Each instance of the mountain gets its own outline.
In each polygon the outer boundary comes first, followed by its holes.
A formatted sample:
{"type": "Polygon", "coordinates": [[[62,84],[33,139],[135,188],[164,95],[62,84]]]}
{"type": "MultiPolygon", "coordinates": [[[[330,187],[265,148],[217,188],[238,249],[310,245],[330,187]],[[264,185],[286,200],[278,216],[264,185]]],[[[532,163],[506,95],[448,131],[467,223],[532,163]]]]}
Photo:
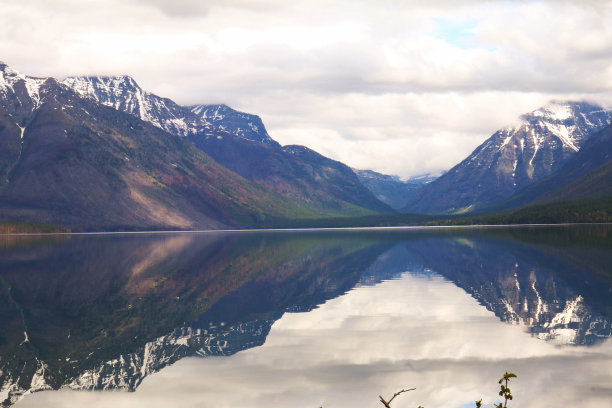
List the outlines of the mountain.
{"type": "Polygon", "coordinates": [[[181,106],[168,99],[159,97],[143,90],[130,76],[118,76],[70,77],[65,79],[61,82],[82,96],[90,98],[101,104],[132,115],[152,124],[174,135],[184,136],[194,133],[207,131],[212,134],[212,127],[210,123],[201,120],[198,116],[181,106]]]}
{"type": "Polygon", "coordinates": [[[246,225],[267,217],[295,217],[313,215],[301,206],[255,184],[226,169],[186,141],[134,116],[100,104],[90,98],[84,98],[63,84],[51,78],[33,78],[17,73],[5,64],[0,64],[0,172],[0,219],[60,224],[84,229],[217,228],[229,225],[246,225]]]}
{"type": "Polygon", "coordinates": [[[581,149],[574,155],[557,171],[551,175],[519,191],[509,199],[489,209],[497,211],[505,209],[518,207],[530,204],[541,204],[562,201],[569,201],[600,198],[606,196],[612,196],[612,126],[608,126],[594,134],[586,141],[581,149]]]}
{"type": "Polygon", "coordinates": [[[246,178],[289,199],[302,203],[319,214],[332,215],[364,215],[376,212],[394,212],[391,208],[381,202],[359,182],[357,177],[348,166],[325,157],[303,146],[287,146],[279,148],[233,135],[215,136],[192,135],[187,138],[197,147],[211,156],[219,163],[246,178]]]}
{"type": "Polygon", "coordinates": [[[237,111],[225,105],[196,105],[188,107],[190,111],[211,125],[213,129],[224,131],[244,139],[253,141],[268,145],[277,148],[281,148],[280,144],[272,139],[269,135],[260,117],[255,115],[250,114],[237,111]]]}
{"type": "Polygon", "coordinates": [[[474,211],[505,199],[530,184],[549,175],[557,170],[580,149],[590,135],[612,122],[612,111],[604,109],[600,106],[582,102],[560,102],[556,101],[521,117],[518,125],[499,130],[473,152],[470,156],[433,182],[424,187],[419,192],[402,211],[420,213],[460,213],[474,211]]]}
{"type": "Polygon", "coordinates": [[[405,181],[401,180],[398,176],[381,174],[371,170],[363,170],[353,169],[360,182],[367,188],[380,200],[396,210],[403,208],[422,186],[433,181],[437,177],[427,175],[411,178],[405,181]]]}
{"type": "Polygon", "coordinates": [[[299,202],[319,215],[364,215],[379,212],[394,212],[391,208],[377,199],[370,191],[361,184],[353,172],[345,165],[317,154],[294,154],[295,147],[284,148],[269,136],[262,121],[258,116],[236,111],[224,105],[206,105],[180,106],[172,101],[142,90],[132,78],[126,76],[112,77],[69,77],[62,82],[80,94],[91,98],[100,103],[130,114],[161,128],[174,135],[184,137],[223,166],[254,182],[291,200],[299,202]]]}

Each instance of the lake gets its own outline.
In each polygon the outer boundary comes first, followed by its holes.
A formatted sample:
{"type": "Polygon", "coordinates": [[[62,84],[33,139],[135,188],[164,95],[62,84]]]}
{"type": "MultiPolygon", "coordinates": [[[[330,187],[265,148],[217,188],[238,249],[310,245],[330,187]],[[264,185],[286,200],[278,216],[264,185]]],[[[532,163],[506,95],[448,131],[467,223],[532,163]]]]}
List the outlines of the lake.
{"type": "Polygon", "coordinates": [[[309,408],[380,407],[379,394],[388,399],[401,389],[416,388],[395,397],[391,407],[472,407],[480,397],[487,404],[500,401],[498,380],[506,370],[519,375],[509,383],[515,398],[509,407],[612,407],[612,226],[588,226],[402,229],[351,231],[230,232],[82,235],[0,236],[0,400],[5,407],[170,407],[309,408]]]}

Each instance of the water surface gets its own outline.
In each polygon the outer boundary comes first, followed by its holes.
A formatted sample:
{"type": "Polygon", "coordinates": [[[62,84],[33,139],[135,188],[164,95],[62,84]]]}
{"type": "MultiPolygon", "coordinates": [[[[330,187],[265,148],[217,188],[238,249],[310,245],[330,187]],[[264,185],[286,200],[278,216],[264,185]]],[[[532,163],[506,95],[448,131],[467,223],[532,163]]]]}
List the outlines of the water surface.
{"type": "Polygon", "coordinates": [[[32,407],[128,407],[377,407],[379,394],[389,397],[401,388],[418,388],[395,399],[392,407],[463,407],[480,398],[493,403],[498,390],[497,379],[508,369],[519,376],[512,386],[517,407],[571,406],[598,407],[612,405],[612,229],[606,225],[580,227],[329,232],[223,233],[147,235],[3,237],[0,242],[0,398],[5,406],[32,407]]]}

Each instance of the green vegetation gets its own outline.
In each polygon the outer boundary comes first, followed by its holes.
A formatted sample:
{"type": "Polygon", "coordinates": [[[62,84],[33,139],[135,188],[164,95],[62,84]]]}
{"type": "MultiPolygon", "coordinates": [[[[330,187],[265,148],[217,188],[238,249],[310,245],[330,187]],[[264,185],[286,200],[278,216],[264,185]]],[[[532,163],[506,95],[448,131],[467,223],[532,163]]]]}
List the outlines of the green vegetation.
{"type": "Polygon", "coordinates": [[[65,233],[70,232],[70,229],[61,226],[45,224],[31,223],[20,222],[4,221],[0,221],[0,234],[11,234],[34,233],[65,233]]]}
{"type": "MultiPolygon", "coordinates": [[[[535,224],[592,223],[612,223],[612,195],[601,198],[588,200],[572,201],[534,205],[515,210],[491,214],[477,215],[435,215],[413,214],[384,214],[353,217],[318,217],[308,216],[298,210],[294,216],[285,218],[266,216],[261,213],[251,212],[251,217],[239,216],[237,221],[241,228],[249,229],[254,228],[277,228],[281,229],[304,228],[349,228],[372,227],[415,226],[493,225],[535,224]]],[[[70,232],[68,228],[62,226],[8,221],[0,221],[0,233],[37,233],[70,232]]],[[[116,225],[100,229],[107,231],[128,231],[158,229],[177,229],[156,227],[146,228],[116,225]]],[[[284,199],[277,208],[271,209],[270,213],[276,212],[285,203],[284,199]]],[[[75,227],[73,231],[83,231],[91,229],[75,227]]],[[[293,210],[284,208],[288,213],[293,210]]]]}
{"type": "Polygon", "coordinates": [[[331,217],[271,220],[250,226],[261,228],[340,228],[365,227],[418,226],[486,225],[525,224],[597,223],[607,223],[612,222],[612,195],[601,198],[588,200],[571,201],[548,204],[534,205],[515,210],[492,214],[480,215],[432,215],[410,214],[391,214],[354,217],[331,217]]]}
{"type": "Polygon", "coordinates": [[[596,199],[560,202],[547,204],[532,205],[516,210],[487,215],[458,217],[428,222],[427,225],[482,225],[491,224],[495,225],[512,224],[547,224],[570,223],[605,223],[612,222],[612,196],[608,196],[596,199]]]}

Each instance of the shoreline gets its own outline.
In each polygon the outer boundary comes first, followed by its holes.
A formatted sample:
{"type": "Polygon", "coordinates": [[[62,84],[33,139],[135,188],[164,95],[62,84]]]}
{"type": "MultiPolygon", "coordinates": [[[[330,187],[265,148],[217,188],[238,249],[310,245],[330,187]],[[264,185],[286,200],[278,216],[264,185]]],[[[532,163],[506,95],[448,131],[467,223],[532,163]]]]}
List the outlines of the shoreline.
{"type": "Polygon", "coordinates": [[[610,222],[598,223],[593,222],[589,223],[550,223],[528,224],[480,224],[458,225],[423,225],[401,226],[356,227],[320,227],[298,228],[264,228],[242,229],[200,230],[158,230],[136,231],[102,231],[80,232],[31,232],[9,233],[0,233],[0,236],[63,236],[80,235],[84,236],[115,235],[152,235],[175,234],[195,234],[236,233],[305,232],[340,232],[363,231],[400,231],[404,230],[409,231],[445,229],[486,229],[509,228],[540,227],[560,227],[594,225],[612,225],[610,222]]]}

